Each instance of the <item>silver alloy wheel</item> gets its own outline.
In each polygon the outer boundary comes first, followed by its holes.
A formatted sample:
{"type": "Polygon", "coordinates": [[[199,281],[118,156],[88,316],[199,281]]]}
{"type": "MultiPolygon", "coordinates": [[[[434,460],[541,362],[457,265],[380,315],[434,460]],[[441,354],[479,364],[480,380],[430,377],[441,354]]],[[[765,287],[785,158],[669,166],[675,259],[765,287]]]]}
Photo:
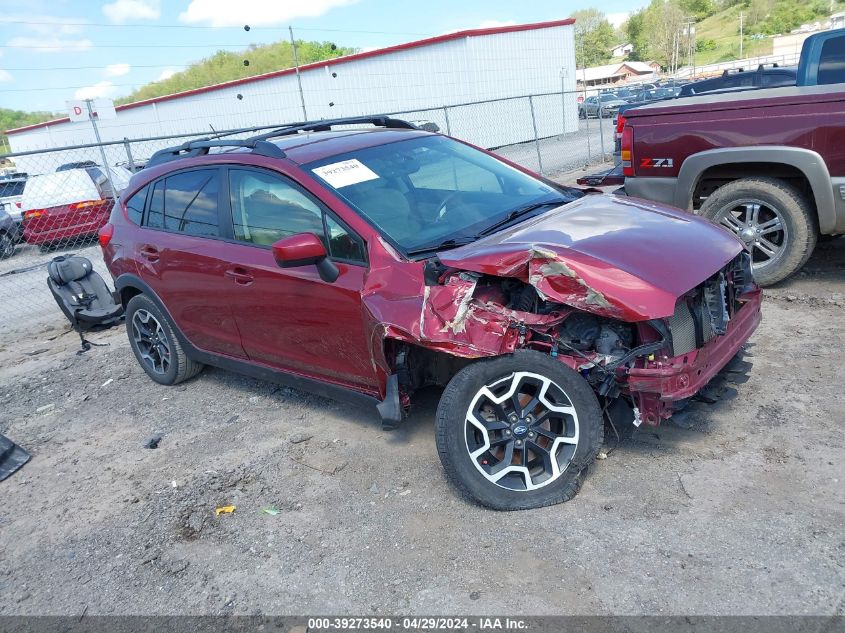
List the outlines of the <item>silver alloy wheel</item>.
{"type": "Polygon", "coordinates": [[[770,205],[758,199],[742,199],[730,203],[718,211],[714,217],[714,221],[729,229],[741,239],[751,254],[753,267],[760,268],[770,265],[785,255],[787,249],[789,237],[788,229],[781,213],[770,205]]]}
{"type": "Polygon", "coordinates": [[[171,351],[164,331],[158,320],[149,312],[143,309],[137,309],[132,318],[132,325],[133,339],[143,362],[157,374],[166,374],[170,366],[171,360],[171,351]]]}
{"type": "Polygon", "coordinates": [[[531,491],[552,483],[565,472],[577,448],[579,437],[578,415],[571,401],[561,387],[545,376],[529,372],[516,372],[479,389],[469,406],[465,419],[466,448],[474,465],[485,478],[500,487],[516,491],[531,491]]]}

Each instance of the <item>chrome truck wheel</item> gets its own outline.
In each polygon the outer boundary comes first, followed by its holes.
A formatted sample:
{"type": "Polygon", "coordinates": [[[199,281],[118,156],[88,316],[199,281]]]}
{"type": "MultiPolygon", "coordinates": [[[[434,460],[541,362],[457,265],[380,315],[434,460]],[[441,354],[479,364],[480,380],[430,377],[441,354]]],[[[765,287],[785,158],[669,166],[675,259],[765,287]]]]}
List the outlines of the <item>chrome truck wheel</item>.
{"type": "Polygon", "coordinates": [[[770,285],[782,280],[798,271],[810,256],[817,240],[816,220],[813,209],[805,195],[787,182],[772,178],[746,178],[726,183],[706,199],[700,210],[701,215],[731,231],[741,239],[752,256],[752,266],[755,278],[760,285],[770,285]]]}

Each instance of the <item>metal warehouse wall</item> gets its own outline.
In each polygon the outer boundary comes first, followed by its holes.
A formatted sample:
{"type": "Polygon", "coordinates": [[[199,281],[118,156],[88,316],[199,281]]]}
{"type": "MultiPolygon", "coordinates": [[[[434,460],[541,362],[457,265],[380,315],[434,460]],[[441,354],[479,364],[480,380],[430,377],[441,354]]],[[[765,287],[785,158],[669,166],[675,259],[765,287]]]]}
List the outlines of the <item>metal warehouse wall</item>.
{"type": "MultiPolygon", "coordinates": [[[[533,139],[535,122],[540,138],[578,130],[573,26],[566,25],[521,31],[470,36],[305,70],[300,74],[308,119],[315,119],[389,112],[408,112],[407,119],[431,119],[453,135],[485,147],[497,147],[533,139]],[[536,114],[532,122],[529,100],[512,97],[558,93],[531,99],[536,114]],[[459,105],[498,99],[492,103],[459,105]]],[[[119,110],[117,119],[99,122],[103,141],[205,131],[281,123],[303,119],[296,77],[293,73],[119,110]]],[[[90,124],[65,122],[9,135],[13,152],[95,142],[90,124]]]]}

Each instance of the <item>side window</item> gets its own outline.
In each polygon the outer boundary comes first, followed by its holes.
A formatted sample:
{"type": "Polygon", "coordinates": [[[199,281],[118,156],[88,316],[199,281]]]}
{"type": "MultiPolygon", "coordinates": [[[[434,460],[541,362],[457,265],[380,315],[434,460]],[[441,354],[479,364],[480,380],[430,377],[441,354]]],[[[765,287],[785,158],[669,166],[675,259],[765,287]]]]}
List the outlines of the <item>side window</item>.
{"type": "Polygon", "coordinates": [[[366,256],[363,241],[356,235],[355,235],[337,220],[327,213],[325,216],[328,239],[328,249],[331,257],[335,259],[347,260],[354,262],[366,262],[366,256]]]}
{"type": "Polygon", "coordinates": [[[845,36],[829,38],[823,45],[821,53],[817,80],[818,84],[828,84],[841,83],[845,82],[845,36]]]}
{"type": "Polygon", "coordinates": [[[195,170],[176,174],[165,179],[164,204],[164,228],[196,236],[218,236],[218,202],[219,184],[218,169],[210,170],[195,170]]]}
{"type": "Polygon", "coordinates": [[[143,212],[146,199],[150,186],[148,184],[127,200],[126,205],[129,220],[136,224],[140,225],[142,221],[143,212]]]}
{"type": "Polygon", "coordinates": [[[149,207],[144,225],[151,228],[164,228],[163,220],[164,216],[164,190],[165,180],[159,180],[154,186],[149,207]]]}
{"type": "Polygon", "coordinates": [[[306,232],[315,233],[325,242],[322,218],[322,211],[317,204],[296,187],[282,177],[260,171],[232,169],[229,172],[230,197],[234,235],[237,240],[260,245],[270,245],[283,237],[306,232]]]}

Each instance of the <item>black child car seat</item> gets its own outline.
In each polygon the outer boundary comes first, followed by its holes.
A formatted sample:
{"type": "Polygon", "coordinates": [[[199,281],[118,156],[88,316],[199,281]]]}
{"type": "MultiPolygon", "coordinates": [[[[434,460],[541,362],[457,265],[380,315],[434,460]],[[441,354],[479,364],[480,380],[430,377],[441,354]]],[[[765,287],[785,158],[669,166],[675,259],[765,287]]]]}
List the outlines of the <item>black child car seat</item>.
{"type": "Polygon", "coordinates": [[[88,331],[105,329],[118,323],[123,317],[123,306],[115,301],[111,292],[100,275],[94,271],[91,261],[81,256],[60,256],[53,259],[48,265],[48,287],[62,311],[71,322],[81,339],[83,351],[87,351],[92,344],[84,338],[83,332],[88,331]]]}

